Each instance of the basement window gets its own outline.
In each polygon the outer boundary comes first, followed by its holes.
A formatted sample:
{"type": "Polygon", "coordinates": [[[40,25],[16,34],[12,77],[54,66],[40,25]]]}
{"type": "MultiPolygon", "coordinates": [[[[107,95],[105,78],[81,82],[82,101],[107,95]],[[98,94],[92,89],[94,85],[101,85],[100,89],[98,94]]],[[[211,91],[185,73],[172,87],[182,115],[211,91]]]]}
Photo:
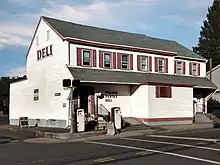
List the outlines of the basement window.
{"type": "Polygon", "coordinates": [[[172,98],[172,90],[171,86],[156,86],[156,98],[172,98]]]}

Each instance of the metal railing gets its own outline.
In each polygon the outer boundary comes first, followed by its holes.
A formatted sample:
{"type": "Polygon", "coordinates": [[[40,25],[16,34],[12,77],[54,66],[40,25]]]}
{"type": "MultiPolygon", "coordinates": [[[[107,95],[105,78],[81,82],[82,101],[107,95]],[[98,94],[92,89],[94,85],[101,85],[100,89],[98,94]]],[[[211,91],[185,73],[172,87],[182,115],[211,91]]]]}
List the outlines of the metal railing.
{"type": "Polygon", "coordinates": [[[110,113],[106,107],[101,104],[99,104],[98,107],[98,117],[104,117],[102,118],[106,121],[110,121],[110,113]]]}

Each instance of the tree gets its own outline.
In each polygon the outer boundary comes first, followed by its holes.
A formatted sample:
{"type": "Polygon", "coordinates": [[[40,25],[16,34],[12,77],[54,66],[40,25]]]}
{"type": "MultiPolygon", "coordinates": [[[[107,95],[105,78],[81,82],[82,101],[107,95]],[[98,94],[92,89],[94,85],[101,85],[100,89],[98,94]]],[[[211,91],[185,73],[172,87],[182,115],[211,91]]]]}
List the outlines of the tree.
{"type": "MultiPolygon", "coordinates": [[[[208,19],[203,21],[203,25],[201,28],[200,35],[197,46],[193,47],[193,51],[198,54],[202,56],[207,59],[213,58],[212,59],[212,68],[220,64],[220,0],[214,0],[212,6],[209,7],[207,15],[206,16],[207,18],[208,19]]],[[[210,68],[209,63],[207,63],[207,72],[210,68]]]]}

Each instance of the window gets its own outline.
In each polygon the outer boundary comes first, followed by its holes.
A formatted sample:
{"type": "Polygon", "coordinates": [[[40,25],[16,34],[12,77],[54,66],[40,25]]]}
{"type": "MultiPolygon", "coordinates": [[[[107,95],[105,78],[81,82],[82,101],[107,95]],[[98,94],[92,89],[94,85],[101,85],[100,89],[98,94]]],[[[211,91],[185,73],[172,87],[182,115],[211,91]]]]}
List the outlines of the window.
{"type": "Polygon", "coordinates": [[[171,98],[172,96],[172,90],[171,86],[156,86],[156,98],[171,98]]]}
{"type": "Polygon", "coordinates": [[[158,59],[158,64],[159,72],[165,72],[165,60],[163,59],[158,59]]]}
{"type": "Polygon", "coordinates": [[[88,50],[83,50],[83,65],[90,65],[91,57],[91,52],[88,50]]]}
{"type": "Polygon", "coordinates": [[[181,61],[176,61],[176,73],[179,74],[183,74],[183,62],[181,61]]]}
{"type": "Polygon", "coordinates": [[[193,63],[192,66],[192,75],[195,76],[197,75],[197,63],[193,63]]]}
{"type": "Polygon", "coordinates": [[[46,33],[46,41],[50,40],[49,39],[49,35],[50,33],[49,32],[51,31],[47,30],[46,33]]]}
{"type": "Polygon", "coordinates": [[[143,70],[147,71],[147,67],[148,67],[147,63],[148,61],[146,56],[142,56],[141,59],[141,70],[143,70]]]}
{"type": "Polygon", "coordinates": [[[122,69],[128,69],[128,55],[122,55],[122,69]]]}
{"type": "Polygon", "coordinates": [[[39,99],[39,89],[34,89],[34,101],[40,100],[39,99]]]}
{"type": "Polygon", "coordinates": [[[36,40],[36,45],[39,45],[39,37],[37,35],[36,40]]]}
{"type": "Polygon", "coordinates": [[[104,53],[104,67],[106,68],[110,68],[111,66],[111,54],[109,53],[104,53]]]}

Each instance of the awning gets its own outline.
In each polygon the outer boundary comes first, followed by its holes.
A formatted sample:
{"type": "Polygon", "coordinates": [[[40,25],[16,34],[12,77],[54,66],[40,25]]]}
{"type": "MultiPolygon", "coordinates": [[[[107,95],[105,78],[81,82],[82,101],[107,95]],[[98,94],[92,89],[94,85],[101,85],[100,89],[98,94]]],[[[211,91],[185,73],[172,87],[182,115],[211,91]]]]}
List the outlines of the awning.
{"type": "Polygon", "coordinates": [[[129,71],[119,71],[99,69],[82,68],[76,67],[68,67],[72,75],[75,79],[80,79],[81,82],[105,83],[126,84],[139,84],[154,83],[158,83],[175,84],[190,85],[193,87],[197,88],[201,87],[202,88],[206,88],[217,89],[216,85],[211,82],[210,80],[205,77],[180,76],[178,75],[157,74],[153,73],[133,72],[129,71]]]}

